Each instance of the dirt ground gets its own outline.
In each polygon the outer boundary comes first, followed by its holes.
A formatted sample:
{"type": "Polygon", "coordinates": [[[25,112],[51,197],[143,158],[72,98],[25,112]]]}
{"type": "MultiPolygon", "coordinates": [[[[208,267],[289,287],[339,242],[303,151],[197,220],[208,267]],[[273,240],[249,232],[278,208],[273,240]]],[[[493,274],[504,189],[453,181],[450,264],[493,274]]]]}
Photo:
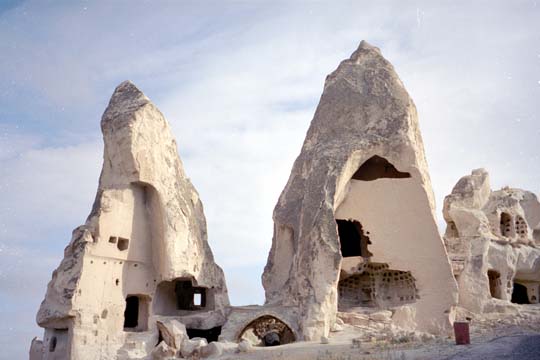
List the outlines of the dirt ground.
{"type": "Polygon", "coordinates": [[[456,345],[453,336],[441,337],[436,338],[415,333],[406,334],[382,335],[374,337],[366,337],[366,332],[371,329],[354,326],[346,326],[343,331],[332,333],[328,345],[315,342],[302,342],[275,347],[255,348],[249,352],[226,355],[221,358],[231,360],[250,359],[273,360],[453,360],[511,359],[528,360],[540,359],[540,305],[522,305],[518,313],[500,314],[493,314],[471,317],[470,324],[471,345],[456,345]]]}

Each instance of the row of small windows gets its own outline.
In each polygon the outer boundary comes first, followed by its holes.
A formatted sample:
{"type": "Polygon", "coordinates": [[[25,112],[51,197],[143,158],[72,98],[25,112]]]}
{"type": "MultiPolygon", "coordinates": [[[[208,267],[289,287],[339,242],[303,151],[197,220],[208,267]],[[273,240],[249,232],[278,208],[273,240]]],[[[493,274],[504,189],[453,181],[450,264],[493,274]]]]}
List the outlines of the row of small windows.
{"type": "Polygon", "coordinates": [[[528,238],[528,230],[527,225],[525,221],[521,216],[517,215],[514,222],[511,215],[503,211],[500,218],[500,232],[502,236],[509,237],[513,237],[516,233],[520,237],[524,238],[528,238]]]}

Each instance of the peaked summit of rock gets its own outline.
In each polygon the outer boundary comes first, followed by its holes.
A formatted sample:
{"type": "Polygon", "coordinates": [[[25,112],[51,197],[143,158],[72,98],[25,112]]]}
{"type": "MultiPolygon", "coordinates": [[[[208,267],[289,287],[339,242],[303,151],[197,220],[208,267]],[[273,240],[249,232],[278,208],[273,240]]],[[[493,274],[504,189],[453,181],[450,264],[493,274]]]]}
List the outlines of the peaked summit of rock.
{"type": "Polygon", "coordinates": [[[130,81],[125,81],[116,87],[111,97],[108,105],[102,117],[101,124],[102,128],[105,126],[113,126],[108,123],[120,123],[130,119],[134,119],[133,114],[145,106],[152,106],[157,111],[159,111],[152,103],[149,98],[130,81]]]}
{"type": "Polygon", "coordinates": [[[308,131],[300,154],[295,162],[289,179],[274,210],[274,238],[263,277],[267,303],[298,308],[299,332],[304,339],[315,340],[327,335],[335,320],[337,311],[367,305],[382,308],[401,306],[400,321],[426,331],[438,332],[449,325],[452,318],[452,307],[457,301],[457,289],[443,243],[436,226],[433,197],[415,106],[391,64],[383,57],[377,48],[363,41],[357,50],[327,77],[323,93],[308,131]],[[392,273],[392,284],[382,282],[392,273]],[[371,287],[359,290],[365,280],[371,287]]]}
{"type": "Polygon", "coordinates": [[[198,193],[185,175],[169,125],[157,107],[131,82],[124,82],[115,89],[101,122],[104,141],[104,161],[93,209],[85,224],[75,229],[60,266],[55,270],[37,316],[37,323],[46,329],[43,341],[34,340],[31,351],[35,354],[53,352],[56,359],[129,359],[133,341],[155,341],[156,323],[175,318],[189,328],[201,331],[222,326],[225,321],[225,311],[229,304],[223,271],[215,262],[207,240],[206,220],[198,193]],[[139,340],[129,340],[131,332],[141,334],[139,340]],[[196,293],[201,300],[195,301],[196,293]]]}
{"type": "Polygon", "coordinates": [[[363,56],[367,55],[370,52],[375,52],[382,57],[381,50],[377,47],[372,45],[366,41],[362,40],[359,45],[357,49],[351,54],[350,59],[351,60],[356,60],[363,56]]]}

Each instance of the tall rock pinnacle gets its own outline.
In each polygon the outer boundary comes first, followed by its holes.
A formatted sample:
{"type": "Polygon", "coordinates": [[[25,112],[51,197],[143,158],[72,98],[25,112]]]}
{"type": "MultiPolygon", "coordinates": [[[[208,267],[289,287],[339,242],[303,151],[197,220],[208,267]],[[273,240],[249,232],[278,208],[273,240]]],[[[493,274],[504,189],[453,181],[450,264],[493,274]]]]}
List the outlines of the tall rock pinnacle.
{"type": "Polygon", "coordinates": [[[263,276],[267,304],[298,307],[299,327],[304,339],[315,340],[327,335],[336,318],[336,311],[354,311],[355,307],[396,308],[395,321],[401,320],[418,329],[435,332],[449,325],[453,306],[457,301],[457,289],[443,243],[436,226],[432,191],[414,104],[392,66],[381,54],[380,50],[363,41],[355,52],[327,77],[322,95],[299,156],[295,162],[289,179],[274,210],[274,233],[272,246],[263,276]]]}
{"type": "Polygon", "coordinates": [[[92,211],[85,224],[74,230],[72,240],[65,250],[64,259],[54,273],[37,316],[38,325],[45,328],[45,336],[41,344],[35,339],[32,349],[36,354],[54,352],[57,359],[109,359],[130,358],[130,343],[155,342],[157,320],[172,317],[179,319],[189,328],[202,331],[221,326],[225,320],[225,309],[229,304],[223,271],[215,263],[207,238],[206,222],[199,195],[185,174],[169,125],[155,105],[131,82],[123,82],[116,89],[102,118],[101,125],[105,144],[104,161],[95,202],[92,211]],[[141,336],[141,331],[149,336],[146,340],[141,336]]]}

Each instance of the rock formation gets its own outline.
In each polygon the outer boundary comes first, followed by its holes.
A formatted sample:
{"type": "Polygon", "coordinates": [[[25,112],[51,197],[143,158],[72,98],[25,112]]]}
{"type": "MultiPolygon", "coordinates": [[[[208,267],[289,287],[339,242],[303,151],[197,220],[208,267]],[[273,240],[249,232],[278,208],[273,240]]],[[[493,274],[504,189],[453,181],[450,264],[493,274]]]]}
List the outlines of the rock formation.
{"type": "Polygon", "coordinates": [[[444,200],[444,217],[447,223],[445,241],[459,286],[459,304],[469,310],[476,313],[503,311],[509,310],[509,303],[538,303],[539,298],[540,274],[540,236],[540,203],[533,193],[519,189],[505,188],[493,192],[490,187],[489,175],[484,169],[479,169],[460,179],[450,194],[444,200]]]}
{"type": "MultiPolygon", "coordinates": [[[[74,230],[72,240],[65,250],[64,258],[54,273],[37,316],[37,323],[45,329],[43,340],[33,340],[31,352],[32,359],[72,359],[83,360],[141,358],[152,351],[158,342],[157,321],[161,321],[161,329],[165,329],[166,320],[173,317],[195,334],[215,333],[225,321],[225,310],[229,303],[223,272],[215,263],[207,239],[206,221],[198,194],[186,175],[167,121],[149,99],[130,82],[124,82],[117,87],[102,118],[101,124],[105,146],[103,167],[94,206],[85,224],[74,230]]],[[[153,351],[166,354],[180,350],[180,344],[173,344],[169,341],[153,351]]]]}
{"type": "Polygon", "coordinates": [[[103,168],[93,209],[85,224],[75,229],[60,266],[55,270],[37,316],[37,323],[45,329],[43,340],[33,339],[30,351],[30,360],[164,359],[230,356],[233,352],[255,353],[258,346],[275,346],[303,340],[317,340],[322,345],[331,344],[335,333],[343,332],[346,337],[358,330],[368,341],[414,331],[444,333],[454,319],[458,290],[452,267],[460,284],[459,303],[475,311],[497,310],[515,296],[519,301],[538,302],[540,263],[536,246],[540,241],[540,204],[533,194],[512,188],[491,193],[487,173],[480,170],[460,180],[445,202],[444,214],[449,226],[444,239],[451,254],[451,263],[436,225],[433,196],[415,106],[393,68],[376,47],[364,43],[327,78],[321,99],[300,153],[274,211],[274,237],[262,279],[267,298],[264,306],[230,307],[222,270],[216,265],[207,241],[206,223],[200,198],[185,174],[170,129],[161,112],[132,84],[124,81],[115,91],[101,121],[105,144],[103,168]]]}
{"type": "Polygon", "coordinates": [[[438,333],[452,321],[452,307],[457,301],[457,289],[446,252],[435,221],[433,196],[414,104],[391,65],[374,46],[362,42],[359,48],[326,79],[324,90],[301,151],[293,166],[292,172],[275,208],[273,217],[275,222],[272,246],[263,276],[267,305],[297,308],[297,323],[300,339],[319,340],[321,336],[327,336],[336,319],[336,310],[354,312],[372,309],[392,309],[394,317],[409,327],[438,333]]]}

